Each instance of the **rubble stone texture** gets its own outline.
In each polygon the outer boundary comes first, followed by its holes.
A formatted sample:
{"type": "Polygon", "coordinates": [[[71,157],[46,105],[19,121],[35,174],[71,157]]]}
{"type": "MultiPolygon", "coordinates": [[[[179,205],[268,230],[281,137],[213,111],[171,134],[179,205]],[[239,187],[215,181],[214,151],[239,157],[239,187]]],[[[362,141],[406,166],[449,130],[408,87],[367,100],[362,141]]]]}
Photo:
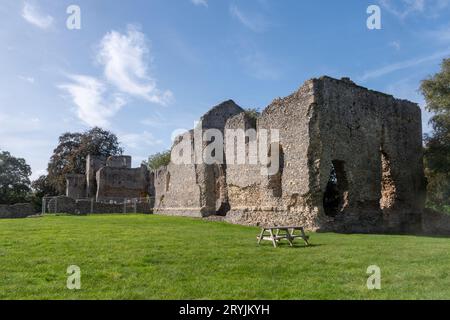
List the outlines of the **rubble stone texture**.
{"type": "MultiPolygon", "coordinates": [[[[152,173],[156,200],[154,209],[156,213],[195,216],[225,215],[228,222],[249,225],[302,225],[311,230],[349,232],[406,232],[420,229],[425,196],[425,180],[423,170],[421,112],[416,104],[358,86],[346,77],[340,80],[327,77],[307,81],[299,90],[287,97],[274,100],[255,121],[232,101],[227,101],[209,111],[201,120],[202,129],[215,128],[225,133],[231,129],[278,129],[280,138],[280,167],[277,174],[272,176],[261,175],[261,164],[234,164],[225,157],[225,164],[178,165],[172,164],[152,173]]],[[[254,137],[249,137],[244,140],[247,147],[254,137]]],[[[192,141],[192,131],[188,135],[192,141]]]]}
{"type": "Polygon", "coordinates": [[[26,203],[22,204],[6,205],[0,205],[0,219],[11,219],[24,218],[35,215],[36,211],[32,204],[26,203]]]}
{"type": "Polygon", "coordinates": [[[339,80],[328,77],[307,80],[302,87],[288,97],[275,99],[256,120],[231,100],[214,107],[204,115],[196,128],[177,138],[172,148],[172,156],[182,148],[192,150],[188,163],[177,164],[172,161],[168,166],[149,172],[145,168],[131,169],[131,157],[117,157],[106,159],[91,157],[87,160],[86,181],[84,187],[79,176],[68,176],[68,196],[77,198],[82,190],[90,198],[96,193],[97,199],[136,197],[147,195],[154,197],[153,213],[201,217],[224,216],[226,221],[247,225],[263,225],[267,226],[298,225],[318,231],[359,232],[408,232],[420,229],[425,197],[425,181],[423,169],[421,111],[417,104],[358,86],[347,78],[339,80]],[[278,153],[279,166],[276,175],[262,174],[262,164],[248,161],[256,155],[250,153],[250,145],[263,143],[259,135],[264,130],[279,130],[280,146],[266,142],[267,157],[278,153]],[[203,134],[212,128],[224,135],[225,149],[222,162],[206,163],[199,161],[203,151],[207,150],[215,140],[207,140],[197,143],[197,133],[203,134]],[[246,164],[239,163],[228,158],[234,155],[227,152],[227,133],[232,134],[236,129],[251,130],[248,136],[237,134],[234,149],[245,148],[246,164]]]}
{"type": "Polygon", "coordinates": [[[113,156],[106,159],[103,157],[97,157],[89,155],[86,161],[86,175],[72,174],[66,176],[67,185],[66,196],[73,199],[94,198],[98,201],[112,201],[134,198],[146,197],[149,193],[149,172],[146,166],[142,166],[139,168],[131,168],[131,156],[113,156]]]}

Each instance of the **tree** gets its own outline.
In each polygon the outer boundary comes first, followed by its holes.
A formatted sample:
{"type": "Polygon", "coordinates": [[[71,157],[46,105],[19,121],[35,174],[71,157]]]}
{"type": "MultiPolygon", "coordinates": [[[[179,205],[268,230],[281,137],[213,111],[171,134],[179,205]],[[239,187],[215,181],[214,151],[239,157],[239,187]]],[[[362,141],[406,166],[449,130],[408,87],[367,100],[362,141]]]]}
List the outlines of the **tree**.
{"type": "Polygon", "coordinates": [[[261,112],[256,108],[249,108],[244,110],[245,114],[251,118],[255,123],[255,125],[258,118],[261,114],[261,112]]]}
{"type": "Polygon", "coordinates": [[[170,162],[171,158],[171,152],[170,150],[162,152],[149,156],[148,162],[145,163],[151,171],[152,170],[156,170],[163,166],[167,166],[170,162]]]}
{"type": "Polygon", "coordinates": [[[64,194],[66,185],[65,176],[70,173],[84,174],[86,170],[86,159],[89,154],[96,156],[102,156],[107,157],[117,155],[121,155],[123,151],[116,135],[108,131],[96,127],[83,133],[64,133],[59,138],[59,144],[55,149],[48,165],[48,183],[56,190],[58,194],[64,194]]]}
{"type": "Polygon", "coordinates": [[[47,175],[42,175],[36,180],[35,180],[31,183],[31,187],[33,191],[35,197],[39,198],[40,199],[47,196],[55,196],[58,194],[56,189],[52,186],[47,175]]]}
{"type": "Polygon", "coordinates": [[[427,105],[427,110],[435,114],[430,121],[433,129],[432,134],[425,136],[425,159],[426,173],[428,181],[428,200],[431,205],[441,207],[446,205],[450,205],[450,58],[443,60],[442,66],[442,70],[433,76],[423,81],[421,85],[421,91],[425,98],[427,105]]]}
{"type": "Polygon", "coordinates": [[[42,209],[42,198],[45,197],[57,196],[58,194],[57,190],[51,185],[47,175],[42,175],[36,180],[31,183],[31,187],[33,192],[29,195],[28,200],[33,205],[36,210],[36,212],[40,212],[42,209]]]}
{"type": "Polygon", "coordinates": [[[26,163],[25,159],[13,157],[9,152],[4,151],[0,153],[0,204],[11,204],[25,202],[30,189],[30,181],[29,177],[31,174],[31,167],[26,163]]]}

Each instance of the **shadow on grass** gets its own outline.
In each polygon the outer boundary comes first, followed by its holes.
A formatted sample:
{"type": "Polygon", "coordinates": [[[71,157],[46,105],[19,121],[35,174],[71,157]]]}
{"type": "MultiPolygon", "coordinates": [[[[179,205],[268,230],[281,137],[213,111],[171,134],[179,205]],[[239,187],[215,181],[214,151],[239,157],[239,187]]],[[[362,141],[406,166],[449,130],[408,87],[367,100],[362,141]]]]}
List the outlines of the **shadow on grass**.
{"type": "MultiPolygon", "coordinates": [[[[300,249],[306,249],[311,248],[324,246],[324,244],[311,244],[307,245],[303,244],[295,244],[295,242],[293,246],[288,245],[290,244],[288,243],[277,243],[278,247],[276,248],[283,248],[300,249]]],[[[269,243],[265,243],[265,244],[258,245],[261,247],[270,247],[274,249],[276,249],[274,246],[273,248],[273,244],[269,243]]]]}

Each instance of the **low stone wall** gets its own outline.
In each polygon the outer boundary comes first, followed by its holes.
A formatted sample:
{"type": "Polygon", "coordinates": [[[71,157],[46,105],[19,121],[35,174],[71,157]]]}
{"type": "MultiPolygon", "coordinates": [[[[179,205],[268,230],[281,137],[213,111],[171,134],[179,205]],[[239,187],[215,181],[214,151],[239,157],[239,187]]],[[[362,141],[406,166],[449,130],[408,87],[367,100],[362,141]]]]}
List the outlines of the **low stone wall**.
{"type": "Polygon", "coordinates": [[[80,215],[91,214],[104,214],[127,213],[145,213],[147,214],[152,213],[152,207],[150,203],[129,203],[125,204],[121,203],[111,203],[93,202],[89,199],[76,200],[63,196],[50,199],[47,205],[47,211],[45,212],[51,213],[74,214],[80,215]]]}
{"type": "Polygon", "coordinates": [[[274,207],[255,207],[253,208],[244,208],[240,210],[232,210],[228,212],[225,218],[225,221],[234,224],[265,227],[278,226],[289,226],[296,225],[302,226],[311,231],[317,231],[318,229],[314,214],[305,210],[305,214],[300,214],[297,212],[292,212],[284,210],[279,210],[274,207]]]}
{"type": "Polygon", "coordinates": [[[204,213],[204,209],[200,208],[153,208],[153,213],[155,214],[171,216],[183,216],[188,217],[201,218],[207,216],[206,214],[202,214],[203,211],[204,213]]]}
{"type": "Polygon", "coordinates": [[[72,214],[76,213],[76,203],[74,199],[64,196],[58,196],[60,197],[55,197],[50,199],[46,205],[46,212],[49,213],[65,213],[72,214]]]}
{"type": "Polygon", "coordinates": [[[23,204],[5,205],[0,205],[0,219],[8,219],[25,218],[29,216],[32,216],[36,214],[36,211],[32,205],[28,203],[23,204]]]}
{"type": "Polygon", "coordinates": [[[430,235],[450,235],[450,215],[446,214],[430,209],[425,209],[422,218],[422,228],[424,233],[430,235]]]}

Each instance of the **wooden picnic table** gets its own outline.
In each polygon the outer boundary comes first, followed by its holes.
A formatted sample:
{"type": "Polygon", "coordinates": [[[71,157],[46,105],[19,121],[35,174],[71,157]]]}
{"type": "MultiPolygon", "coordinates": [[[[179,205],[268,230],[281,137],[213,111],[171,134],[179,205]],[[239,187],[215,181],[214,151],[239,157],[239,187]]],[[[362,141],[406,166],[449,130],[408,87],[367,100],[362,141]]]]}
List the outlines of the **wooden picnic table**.
{"type": "Polygon", "coordinates": [[[295,226],[278,227],[263,227],[259,236],[257,236],[258,244],[259,244],[264,240],[271,241],[276,249],[279,241],[283,240],[287,240],[292,247],[294,240],[298,238],[302,238],[306,245],[309,246],[309,236],[306,235],[303,227],[295,226]],[[299,234],[296,234],[296,231],[299,231],[299,234]]]}

